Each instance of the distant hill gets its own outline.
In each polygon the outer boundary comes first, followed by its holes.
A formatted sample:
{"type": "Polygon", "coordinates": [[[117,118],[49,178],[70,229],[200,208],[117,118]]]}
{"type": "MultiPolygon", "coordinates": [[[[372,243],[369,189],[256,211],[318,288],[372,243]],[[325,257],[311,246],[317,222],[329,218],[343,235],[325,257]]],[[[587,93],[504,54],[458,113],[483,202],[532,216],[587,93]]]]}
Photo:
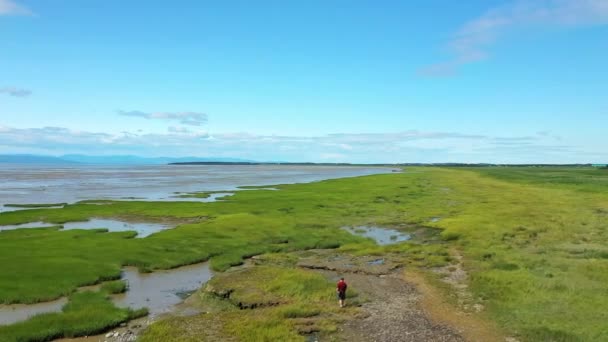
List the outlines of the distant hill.
{"type": "Polygon", "coordinates": [[[298,162],[264,162],[242,161],[235,162],[229,161],[188,161],[186,162],[173,162],[168,164],[173,165],[278,165],[301,166],[390,166],[390,167],[403,164],[368,164],[334,163],[328,163],[298,162]]]}
{"type": "Polygon", "coordinates": [[[12,155],[0,155],[0,163],[27,164],[94,164],[117,165],[155,165],[189,161],[202,162],[228,162],[226,163],[254,162],[249,160],[234,158],[212,157],[207,157],[203,158],[199,157],[157,157],[151,158],[128,155],[92,156],[86,155],[72,154],[55,157],[56,156],[49,156],[26,154],[16,154],[12,155]]]}
{"type": "Polygon", "coordinates": [[[143,164],[165,164],[189,161],[204,162],[252,162],[249,160],[235,158],[213,157],[152,157],[152,158],[129,155],[94,156],[72,154],[61,156],[62,160],[63,159],[80,163],[93,164],[126,164],[130,165],[143,164]]]}
{"type": "Polygon", "coordinates": [[[26,154],[16,154],[12,155],[0,155],[0,163],[23,164],[72,164],[76,163],[76,162],[63,159],[59,157],[47,156],[36,155],[26,154]]]}

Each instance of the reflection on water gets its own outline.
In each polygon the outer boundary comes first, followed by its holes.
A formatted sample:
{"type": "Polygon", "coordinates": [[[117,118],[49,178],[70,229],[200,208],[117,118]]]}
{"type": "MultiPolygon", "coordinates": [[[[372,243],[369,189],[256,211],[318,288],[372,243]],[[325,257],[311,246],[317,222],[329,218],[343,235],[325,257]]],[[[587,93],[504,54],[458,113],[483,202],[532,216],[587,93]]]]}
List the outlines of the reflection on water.
{"type": "Polygon", "coordinates": [[[212,272],[210,271],[208,263],[200,263],[170,270],[160,271],[149,273],[139,273],[136,268],[128,267],[124,269],[122,278],[128,282],[129,290],[124,294],[118,295],[114,297],[114,301],[118,306],[134,308],[148,307],[151,316],[153,316],[170,311],[172,307],[182,301],[184,293],[189,293],[198,289],[212,277],[212,272]]]}
{"type": "Polygon", "coordinates": [[[95,229],[104,228],[111,232],[128,231],[137,231],[137,238],[142,238],[165,229],[173,228],[173,226],[157,223],[135,223],[109,219],[92,219],[88,221],[78,222],[69,222],[62,224],[56,224],[41,222],[35,222],[13,225],[4,225],[0,226],[0,231],[5,230],[9,230],[25,228],[36,228],[56,226],[63,226],[63,229],[95,229]]]}
{"type": "Polygon", "coordinates": [[[62,307],[67,303],[67,298],[64,297],[54,301],[46,302],[35,304],[28,304],[0,305],[0,325],[5,325],[14,323],[25,320],[37,314],[55,312],[60,312],[62,307]]]}
{"type": "MultiPolygon", "coordinates": [[[[198,289],[213,276],[208,264],[205,262],[192,265],[149,273],[139,273],[135,267],[124,267],[121,279],[128,281],[129,288],[125,294],[112,295],[112,300],[117,306],[135,309],[147,307],[152,317],[171,311],[174,305],[178,304],[184,299],[185,295],[198,289]]],[[[0,305],[0,326],[25,320],[37,314],[45,313],[60,312],[62,307],[68,302],[66,297],[54,301],[35,304],[0,305]]],[[[97,290],[97,287],[86,287],[79,290],[97,290]]]]}
{"type": "Polygon", "coordinates": [[[408,240],[412,237],[410,235],[394,229],[383,228],[374,226],[359,226],[355,227],[344,227],[342,228],[352,234],[373,239],[377,244],[382,245],[386,245],[404,241],[408,240]]]}

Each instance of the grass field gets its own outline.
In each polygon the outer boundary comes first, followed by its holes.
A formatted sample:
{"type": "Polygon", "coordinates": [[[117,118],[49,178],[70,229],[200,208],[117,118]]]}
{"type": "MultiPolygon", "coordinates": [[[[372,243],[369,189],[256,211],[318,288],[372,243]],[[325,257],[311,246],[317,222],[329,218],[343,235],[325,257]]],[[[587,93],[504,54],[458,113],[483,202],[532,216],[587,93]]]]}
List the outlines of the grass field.
{"type": "MultiPolygon", "coordinates": [[[[70,294],[79,286],[117,278],[123,265],[134,265],[145,271],[173,267],[209,259],[213,268],[220,271],[241,263],[244,257],[270,252],[281,253],[312,248],[340,248],[345,252],[357,254],[397,254],[423,268],[450,263],[449,251],[456,248],[463,256],[472,292],[486,307],[485,315],[494,320],[508,333],[526,341],[607,341],[608,272],[608,174],[606,170],[587,168],[501,168],[460,169],[426,168],[408,168],[407,172],[327,181],[317,183],[273,186],[280,191],[260,190],[242,191],[222,202],[206,203],[175,202],[171,203],[92,201],[67,206],[61,209],[34,209],[0,214],[0,225],[40,221],[56,223],[85,220],[92,217],[115,217],[148,221],[165,220],[183,220],[184,224],[142,239],[134,239],[132,233],[76,230],[62,231],[55,228],[27,229],[0,232],[0,266],[6,276],[0,277],[0,303],[27,303],[51,299],[70,294]],[[340,226],[373,225],[407,229],[419,225],[439,228],[446,243],[424,245],[404,243],[381,248],[340,229],[340,226]]],[[[260,327],[273,322],[253,320],[251,324],[235,327],[234,336],[262,331],[260,327]]],[[[316,312],[314,307],[295,308],[293,314],[316,312]]],[[[303,293],[314,293],[319,289],[303,288],[303,293]]],[[[277,312],[267,317],[281,319],[277,312]]]]}

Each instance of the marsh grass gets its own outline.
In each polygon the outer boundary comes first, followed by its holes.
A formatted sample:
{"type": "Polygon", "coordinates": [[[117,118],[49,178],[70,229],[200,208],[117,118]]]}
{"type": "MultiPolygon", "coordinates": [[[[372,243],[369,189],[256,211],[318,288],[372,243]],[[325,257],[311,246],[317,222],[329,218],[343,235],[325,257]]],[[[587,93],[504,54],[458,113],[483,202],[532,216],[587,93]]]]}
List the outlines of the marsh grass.
{"type": "MultiPolygon", "coordinates": [[[[145,271],[170,268],[210,259],[213,269],[221,271],[242,263],[245,257],[268,253],[276,256],[293,251],[317,248],[338,248],[342,251],[359,255],[383,255],[387,253],[402,257],[405,263],[422,267],[445,266],[452,262],[448,248],[456,248],[464,255],[464,265],[470,276],[470,290],[486,306],[486,314],[523,341],[553,340],[608,341],[605,323],[608,319],[604,309],[608,304],[608,261],[605,248],[608,244],[608,174],[603,170],[584,168],[505,168],[466,169],[418,168],[399,173],[332,180],[307,184],[278,185],[279,191],[252,190],[238,192],[227,201],[214,203],[113,201],[87,201],[57,209],[35,209],[0,213],[0,225],[41,221],[57,223],[86,220],[91,217],[135,217],[151,221],[171,219],[191,222],[138,240],[129,232],[111,233],[78,230],[26,229],[0,232],[0,266],[6,276],[0,277],[0,302],[34,302],[72,293],[77,287],[119,278],[121,265],[134,265],[145,271]],[[344,226],[392,226],[400,224],[412,226],[429,224],[441,231],[442,243],[430,235],[428,244],[402,243],[383,247],[339,229],[344,226]],[[441,217],[441,221],[428,223],[430,217],[441,217]]],[[[273,307],[263,307],[270,312],[269,319],[249,316],[242,325],[227,328],[237,336],[256,336],[266,324],[278,324],[276,335],[291,339],[293,329],[282,323],[284,319],[273,307]]],[[[286,297],[264,287],[263,293],[283,301],[286,297]]],[[[315,288],[302,287],[302,293],[315,293],[315,288]]]]}
{"type": "MultiPolygon", "coordinates": [[[[317,273],[288,266],[277,266],[276,261],[283,258],[275,256],[265,260],[270,263],[229,271],[213,278],[203,290],[196,294],[200,300],[200,304],[208,313],[196,317],[172,319],[155,323],[141,336],[141,341],[157,341],[169,335],[176,340],[181,336],[185,340],[195,338],[181,328],[186,326],[200,333],[196,336],[201,341],[226,340],[234,339],[240,341],[305,341],[304,335],[312,329],[323,334],[333,332],[339,322],[357,313],[358,309],[354,307],[343,309],[337,308],[335,297],[335,285],[317,273]],[[200,329],[211,324],[215,327],[211,332],[200,329]]],[[[353,290],[349,295],[349,301],[356,303],[358,296],[353,290]]]]}
{"type": "Polygon", "coordinates": [[[93,335],[117,326],[131,319],[147,315],[147,309],[137,310],[123,309],[115,307],[104,292],[87,292],[73,293],[69,298],[69,302],[64,306],[61,313],[40,314],[26,321],[6,326],[0,326],[0,341],[9,342],[31,341],[36,342],[48,341],[59,338],[93,335]]]}
{"type": "Polygon", "coordinates": [[[101,291],[105,291],[109,294],[118,294],[126,292],[128,289],[128,285],[126,281],[122,280],[114,280],[116,281],[112,281],[104,282],[101,287],[101,291]]]}

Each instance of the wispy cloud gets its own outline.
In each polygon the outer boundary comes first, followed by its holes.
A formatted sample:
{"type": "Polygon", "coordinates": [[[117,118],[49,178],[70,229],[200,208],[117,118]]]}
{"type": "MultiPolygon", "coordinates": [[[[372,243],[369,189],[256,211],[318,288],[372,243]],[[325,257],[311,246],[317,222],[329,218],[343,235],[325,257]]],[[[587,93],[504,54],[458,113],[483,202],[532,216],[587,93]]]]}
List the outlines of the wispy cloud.
{"type": "Polygon", "coordinates": [[[23,6],[18,4],[15,1],[11,0],[0,0],[0,15],[29,15],[33,14],[29,9],[23,6]]]}
{"type": "Polygon", "coordinates": [[[122,111],[118,111],[119,115],[143,118],[153,120],[151,119],[174,121],[178,121],[180,124],[194,126],[199,126],[207,122],[207,116],[205,113],[195,112],[153,112],[131,111],[122,111]]]}
{"type": "Polygon", "coordinates": [[[0,94],[5,94],[16,97],[25,97],[30,96],[32,92],[30,90],[17,88],[15,87],[1,87],[0,90],[0,94]]]}
{"type": "MultiPolygon", "coordinates": [[[[579,155],[577,148],[563,143],[556,144],[552,138],[540,136],[498,137],[470,134],[443,132],[408,131],[383,134],[370,133],[364,134],[339,133],[313,136],[260,135],[245,132],[212,134],[194,129],[179,127],[169,127],[166,133],[147,133],[139,131],[114,133],[79,131],[61,127],[15,128],[0,125],[0,153],[33,151],[71,153],[100,153],[133,154],[149,156],[160,155],[182,156],[186,155],[238,157],[259,160],[362,162],[506,162],[584,162],[589,156],[579,155]]],[[[597,150],[596,155],[608,158],[605,150],[597,150]]]]}
{"type": "Polygon", "coordinates": [[[608,24],[608,0],[521,0],[507,5],[489,10],[483,15],[464,24],[453,36],[447,44],[448,50],[453,54],[453,58],[447,61],[426,66],[419,70],[419,74],[427,76],[449,76],[454,74],[460,65],[480,61],[488,57],[488,50],[502,35],[511,31],[522,29],[532,29],[540,27],[576,27],[608,24]]]}

